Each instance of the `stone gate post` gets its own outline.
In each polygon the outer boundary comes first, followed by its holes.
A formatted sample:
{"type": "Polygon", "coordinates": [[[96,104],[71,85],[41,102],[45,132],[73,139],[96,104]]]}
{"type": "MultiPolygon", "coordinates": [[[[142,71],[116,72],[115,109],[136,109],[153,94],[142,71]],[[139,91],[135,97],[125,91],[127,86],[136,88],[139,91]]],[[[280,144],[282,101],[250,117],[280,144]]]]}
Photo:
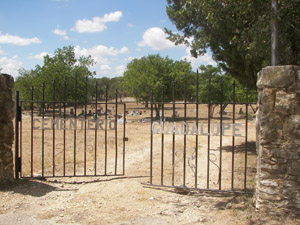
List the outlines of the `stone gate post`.
{"type": "Polygon", "coordinates": [[[12,147],[14,135],[13,125],[12,121],[14,117],[14,103],[12,97],[12,89],[14,84],[14,80],[12,76],[0,73],[0,185],[8,182],[12,181],[14,177],[13,170],[13,154],[12,147]]]}
{"type": "Polygon", "coordinates": [[[259,95],[258,101],[259,107],[256,120],[257,132],[257,145],[258,157],[256,186],[255,203],[258,210],[276,214],[291,213],[300,214],[300,66],[275,66],[263,68],[259,75],[257,84],[259,95]]]}

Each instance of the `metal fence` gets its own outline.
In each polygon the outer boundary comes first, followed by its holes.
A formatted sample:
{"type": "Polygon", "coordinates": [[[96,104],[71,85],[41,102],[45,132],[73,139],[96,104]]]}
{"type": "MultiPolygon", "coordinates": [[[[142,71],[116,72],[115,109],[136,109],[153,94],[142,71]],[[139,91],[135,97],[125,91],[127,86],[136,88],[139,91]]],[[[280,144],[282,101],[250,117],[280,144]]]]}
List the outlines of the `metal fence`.
{"type": "Polygon", "coordinates": [[[31,99],[24,100],[20,100],[18,90],[16,94],[15,140],[15,177],[51,177],[94,176],[120,176],[125,174],[125,141],[127,141],[126,134],[126,104],[118,101],[118,92],[116,90],[115,99],[108,99],[108,91],[106,87],[104,99],[99,99],[98,94],[99,88],[97,82],[95,84],[95,92],[94,97],[88,100],[87,85],[87,78],[85,82],[84,101],[79,101],[77,97],[77,76],[73,92],[75,99],[71,101],[67,101],[67,83],[65,79],[63,87],[56,86],[55,80],[51,85],[53,98],[49,101],[45,101],[45,84],[42,85],[41,96],[35,96],[35,91],[33,86],[31,90],[31,99]],[[59,88],[63,88],[64,92],[63,100],[57,100],[56,92],[59,88]]]}
{"type": "MultiPolygon", "coordinates": [[[[154,93],[150,98],[150,114],[147,119],[150,123],[150,130],[149,181],[143,184],[152,186],[202,190],[208,191],[249,193],[253,189],[255,170],[248,165],[249,158],[252,165],[255,157],[255,133],[249,139],[249,120],[253,132],[254,120],[254,113],[248,110],[255,103],[248,102],[248,90],[243,91],[243,98],[237,98],[235,82],[232,84],[231,97],[225,96],[222,78],[217,86],[212,84],[211,76],[207,80],[201,79],[202,84],[207,84],[206,99],[200,98],[200,91],[206,91],[199,88],[200,80],[198,72],[195,81],[189,79],[194,83],[189,83],[185,76],[183,89],[172,82],[170,95],[170,85],[161,87],[161,100],[154,102],[154,93]],[[183,93],[182,99],[178,100],[179,93],[183,93]],[[189,93],[191,87],[196,89],[189,93]],[[216,100],[216,89],[219,96],[216,100]]],[[[47,85],[43,84],[40,90],[30,89],[30,99],[19,99],[19,92],[16,92],[15,143],[15,177],[62,177],[85,176],[121,176],[125,174],[125,143],[128,139],[126,135],[126,103],[120,101],[117,90],[113,98],[108,98],[108,89],[101,87],[95,82],[94,87],[95,93],[88,97],[88,79],[85,80],[85,85],[79,90],[76,77],[73,83],[73,90],[67,87],[67,81],[60,87],[54,82],[50,84],[52,99],[49,101],[49,93],[46,101],[45,93],[47,85]],[[62,99],[55,96],[58,89],[63,95],[62,99]],[[74,99],[70,101],[66,100],[68,95],[72,95],[74,99]],[[104,94],[99,98],[99,90],[104,94]],[[81,98],[77,94],[80,90],[81,98]]]]}
{"type": "MultiPolygon", "coordinates": [[[[164,85],[162,88],[161,101],[155,102],[152,93],[151,102],[151,123],[150,127],[151,131],[150,144],[150,180],[145,185],[186,189],[194,189],[207,191],[228,192],[240,192],[244,193],[251,192],[253,184],[247,185],[253,181],[248,181],[249,173],[248,160],[249,154],[253,155],[257,154],[253,151],[253,147],[249,153],[249,144],[253,145],[255,139],[249,142],[248,137],[249,135],[248,130],[249,118],[252,122],[254,118],[249,115],[249,106],[253,107],[248,100],[248,90],[245,88],[244,97],[245,101],[241,102],[236,101],[236,86],[233,82],[232,89],[232,96],[229,102],[224,100],[223,82],[221,78],[218,88],[220,94],[219,101],[212,101],[211,96],[212,88],[211,77],[200,82],[207,82],[208,86],[207,94],[207,101],[199,101],[199,75],[197,72],[196,85],[196,95],[193,102],[187,100],[187,80],[185,77],[184,86],[184,96],[182,101],[176,101],[175,97],[176,93],[176,83],[172,82],[172,98],[171,102],[165,102],[164,92],[164,85]],[[159,116],[154,114],[155,110],[154,105],[160,109],[159,116]],[[211,114],[214,107],[217,108],[218,113],[211,114]]],[[[251,171],[251,179],[253,179],[255,172],[251,171]]]]}

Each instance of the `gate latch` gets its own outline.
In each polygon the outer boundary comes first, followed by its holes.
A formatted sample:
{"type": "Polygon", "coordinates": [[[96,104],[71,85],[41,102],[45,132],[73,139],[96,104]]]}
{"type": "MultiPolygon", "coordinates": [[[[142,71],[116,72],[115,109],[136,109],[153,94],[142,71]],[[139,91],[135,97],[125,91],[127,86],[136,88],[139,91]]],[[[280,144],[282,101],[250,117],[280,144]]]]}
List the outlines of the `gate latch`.
{"type": "Polygon", "coordinates": [[[124,141],[128,141],[129,140],[128,137],[124,137],[123,140],[124,141]]]}

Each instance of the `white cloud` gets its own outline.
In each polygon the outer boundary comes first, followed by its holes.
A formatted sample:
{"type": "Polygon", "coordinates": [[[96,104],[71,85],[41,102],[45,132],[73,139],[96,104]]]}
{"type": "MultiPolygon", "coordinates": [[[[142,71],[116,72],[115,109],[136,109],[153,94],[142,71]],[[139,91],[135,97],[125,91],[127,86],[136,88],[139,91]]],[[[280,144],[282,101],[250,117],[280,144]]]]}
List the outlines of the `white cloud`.
{"type": "Polygon", "coordinates": [[[135,57],[129,56],[131,57],[126,58],[125,61],[131,61],[137,58],[135,57]]]}
{"type": "Polygon", "coordinates": [[[186,50],[186,56],[184,56],[183,55],[182,60],[188,60],[186,61],[191,62],[192,67],[194,70],[198,69],[200,65],[207,65],[209,64],[215,66],[217,65],[216,61],[214,61],[212,57],[207,53],[201,56],[199,56],[196,58],[192,56],[190,52],[191,48],[189,46],[186,50]]]}
{"type": "Polygon", "coordinates": [[[112,68],[108,65],[106,64],[101,65],[99,68],[99,66],[95,68],[93,68],[97,71],[97,75],[99,76],[103,76],[108,77],[110,76],[112,72],[112,68]]]}
{"type": "Polygon", "coordinates": [[[110,77],[110,78],[115,77],[122,76],[126,68],[126,66],[124,65],[119,65],[112,68],[108,65],[104,64],[105,65],[102,65],[96,69],[97,71],[97,76],[101,76],[110,77]]]}
{"type": "Polygon", "coordinates": [[[129,28],[130,27],[134,27],[134,25],[132,24],[127,24],[129,28]]]}
{"type": "Polygon", "coordinates": [[[103,22],[118,22],[122,16],[122,12],[121,11],[117,11],[112,13],[106,14],[105,14],[103,18],[103,22]]]}
{"type": "Polygon", "coordinates": [[[106,29],[107,29],[106,23],[111,22],[118,22],[122,16],[122,12],[120,11],[116,11],[108,14],[105,14],[104,17],[93,17],[92,20],[85,19],[79,20],[77,20],[72,30],[81,33],[87,33],[100,32],[106,29]]]}
{"type": "Polygon", "coordinates": [[[69,36],[68,38],[67,33],[65,30],[60,30],[58,27],[56,30],[55,28],[52,32],[57,35],[62,36],[65,40],[69,40],[69,36]]]}
{"type": "Polygon", "coordinates": [[[126,66],[124,65],[118,65],[120,66],[116,66],[115,69],[114,75],[118,76],[122,76],[125,70],[126,70],[126,66]]]}
{"type": "Polygon", "coordinates": [[[125,46],[118,50],[113,47],[107,47],[102,45],[98,45],[94,46],[93,47],[88,49],[86,48],[79,48],[81,47],[77,45],[76,47],[75,45],[75,52],[76,56],[87,56],[91,55],[92,58],[98,63],[104,64],[108,64],[108,60],[109,61],[106,57],[114,57],[120,54],[127,54],[129,53],[129,49],[126,47],[125,46]]]}
{"type": "Polygon", "coordinates": [[[96,71],[97,77],[108,77],[110,78],[122,76],[125,70],[126,70],[126,66],[124,65],[119,65],[112,67],[106,64],[103,64],[103,65],[93,68],[96,71]]]}
{"type": "Polygon", "coordinates": [[[167,35],[161,28],[155,27],[151,27],[153,28],[150,28],[143,33],[143,40],[137,44],[142,47],[147,46],[151,47],[154,50],[160,50],[172,48],[176,47],[174,43],[167,39],[167,35]]]}
{"type": "Polygon", "coordinates": [[[112,70],[110,66],[108,65],[101,65],[100,68],[101,70],[106,71],[111,71],[112,70]]]}
{"type": "Polygon", "coordinates": [[[0,68],[2,68],[2,73],[6,73],[11,75],[15,77],[18,75],[18,71],[23,65],[21,61],[19,60],[17,56],[13,56],[12,58],[2,57],[0,59],[0,68]]]}
{"type": "Polygon", "coordinates": [[[5,54],[4,50],[0,50],[0,55],[1,55],[5,54]]]}
{"type": "Polygon", "coordinates": [[[22,38],[18,36],[14,35],[6,34],[1,34],[0,32],[0,44],[9,44],[21,46],[29,45],[34,44],[38,44],[42,42],[41,40],[36,37],[32,38],[22,38]]]}
{"type": "Polygon", "coordinates": [[[44,56],[49,55],[47,52],[42,52],[39,54],[37,54],[32,57],[33,58],[39,60],[43,60],[44,58],[44,56]]]}
{"type": "Polygon", "coordinates": [[[126,66],[122,65],[116,66],[112,68],[111,65],[115,65],[116,57],[117,59],[118,55],[124,54],[128,54],[129,53],[129,49],[125,46],[119,49],[117,49],[113,47],[109,47],[101,45],[97,45],[92,47],[93,48],[81,48],[81,47],[77,45],[74,49],[75,49],[75,53],[76,57],[83,56],[87,56],[91,55],[91,56],[95,61],[97,63],[92,69],[96,71],[99,76],[113,77],[122,75],[126,67],[126,66]]]}

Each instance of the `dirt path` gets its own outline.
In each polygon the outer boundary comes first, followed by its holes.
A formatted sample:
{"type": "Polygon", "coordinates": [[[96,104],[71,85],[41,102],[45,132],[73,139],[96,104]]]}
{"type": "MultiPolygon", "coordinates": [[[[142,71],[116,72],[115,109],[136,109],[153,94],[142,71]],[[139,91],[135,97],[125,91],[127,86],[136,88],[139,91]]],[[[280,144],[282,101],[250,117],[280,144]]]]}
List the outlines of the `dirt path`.
{"type": "Polygon", "coordinates": [[[250,198],[243,196],[223,195],[218,196],[201,193],[179,194],[167,189],[159,190],[145,187],[140,183],[149,181],[145,169],[142,165],[146,163],[145,159],[147,155],[142,152],[133,151],[136,153],[129,153],[127,160],[127,176],[121,177],[81,178],[47,179],[46,181],[30,180],[21,180],[15,183],[12,188],[0,191],[0,224],[119,224],[220,224],[220,220],[224,224],[249,224],[251,219],[244,215],[240,210],[245,210],[250,212],[250,198]],[[141,168],[141,170],[136,170],[136,168],[141,168]]]}
{"type": "Polygon", "coordinates": [[[146,162],[148,164],[146,147],[145,143],[139,141],[139,144],[135,144],[136,148],[127,153],[127,176],[121,177],[77,178],[49,179],[45,181],[33,180],[21,180],[15,183],[12,187],[8,187],[0,192],[0,224],[30,224],[34,225],[43,224],[165,224],[253,224],[253,212],[251,196],[240,195],[197,193],[196,192],[179,194],[170,189],[158,189],[148,188],[140,184],[149,180],[146,162]]]}
{"type": "MultiPolygon", "coordinates": [[[[150,188],[141,184],[149,182],[149,134],[145,130],[149,131],[150,124],[138,125],[128,123],[128,136],[129,140],[126,144],[126,175],[122,177],[99,177],[51,178],[45,180],[29,179],[18,180],[11,186],[0,188],[0,224],[26,225],[55,224],[156,224],[162,225],[167,224],[242,224],[300,224],[296,221],[292,220],[271,219],[263,216],[259,217],[254,212],[251,195],[216,194],[200,192],[178,193],[172,189],[160,189],[150,188]]],[[[255,167],[255,155],[253,159],[249,158],[249,167],[255,167]]],[[[224,155],[224,160],[232,155],[224,155]]]]}

